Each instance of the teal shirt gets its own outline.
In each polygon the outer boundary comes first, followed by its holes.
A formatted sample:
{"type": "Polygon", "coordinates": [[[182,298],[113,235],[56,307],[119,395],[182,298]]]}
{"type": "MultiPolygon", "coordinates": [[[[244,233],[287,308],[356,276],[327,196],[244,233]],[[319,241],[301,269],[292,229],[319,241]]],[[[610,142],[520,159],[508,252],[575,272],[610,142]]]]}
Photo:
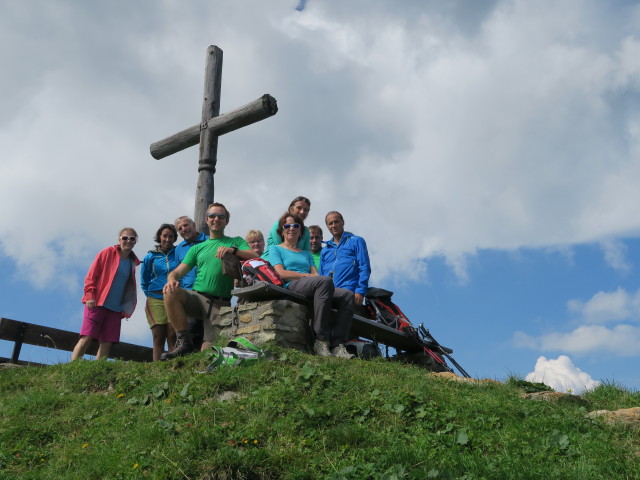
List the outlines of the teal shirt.
{"type": "MultiPolygon", "coordinates": [[[[300,252],[294,252],[285,248],[275,245],[271,248],[270,258],[271,258],[270,262],[273,266],[278,265],[282,265],[285,270],[301,273],[311,273],[311,266],[315,266],[313,257],[309,251],[303,250],[300,252]]],[[[291,282],[287,282],[285,285],[286,288],[291,282]]]]}

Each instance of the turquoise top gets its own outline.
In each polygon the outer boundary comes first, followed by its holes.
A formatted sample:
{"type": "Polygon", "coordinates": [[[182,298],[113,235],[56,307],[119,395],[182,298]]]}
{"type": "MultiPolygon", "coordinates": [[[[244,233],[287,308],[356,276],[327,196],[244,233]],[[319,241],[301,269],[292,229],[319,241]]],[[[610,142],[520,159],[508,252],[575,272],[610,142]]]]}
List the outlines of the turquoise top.
{"type": "MultiPolygon", "coordinates": [[[[311,267],[316,265],[310,251],[303,250],[299,252],[295,252],[279,246],[275,245],[271,247],[270,254],[270,263],[273,265],[282,265],[285,270],[301,273],[311,273],[311,267]]],[[[286,288],[291,282],[287,282],[285,285],[286,288]]]]}

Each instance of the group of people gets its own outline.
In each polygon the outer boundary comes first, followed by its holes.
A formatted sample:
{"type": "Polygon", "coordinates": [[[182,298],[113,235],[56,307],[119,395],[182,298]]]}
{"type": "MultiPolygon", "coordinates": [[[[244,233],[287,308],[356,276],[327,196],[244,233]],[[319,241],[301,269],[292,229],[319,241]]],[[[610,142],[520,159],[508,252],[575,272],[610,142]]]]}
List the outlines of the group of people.
{"type": "Polygon", "coordinates": [[[197,231],[195,222],[187,216],[180,217],[172,224],[162,224],[154,237],[156,246],[140,261],[132,251],[138,237],[135,229],[127,227],[120,231],[117,244],[98,253],[85,279],[83,302],[85,306],[80,338],[72,354],[72,360],[82,358],[94,338],[99,342],[97,358],[108,357],[111,345],[119,341],[121,319],[130,317],[135,309],[136,296],[135,267],[141,263],[141,287],[147,298],[145,309],[153,340],[153,360],[167,360],[210,348],[221,330],[219,312],[221,307],[230,305],[233,279],[222,272],[222,259],[226,254],[236,255],[241,260],[261,257],[270,262],[285,282],[285,288],[308,297],[313,305],[314,352],[318,355],[353,358],[344,346],[348,340],[355,306],[363,304],[371,271],[366,243],[363,238],[344,230],[344,218],[338,211],[330,211],[325,217],[325,224],[332,237],[324,243],[322,228],[317,225],[306,227],[304,223],[312,205],[307,197],[296,197],[271,229],[266,243],[260,230],[250,230],[244,238],[225,236],[225,229],[229,223],[230,213],[222,203],[213,203],[207,208],[206,219],[209,236],[197,231]],[[335,318],[330,317],[333,306],[338,310],[335,318]],[[179,234],[184,241],[175,246],[179,234]],[[166,343],[169,351],[163,351],[166,343]]]}

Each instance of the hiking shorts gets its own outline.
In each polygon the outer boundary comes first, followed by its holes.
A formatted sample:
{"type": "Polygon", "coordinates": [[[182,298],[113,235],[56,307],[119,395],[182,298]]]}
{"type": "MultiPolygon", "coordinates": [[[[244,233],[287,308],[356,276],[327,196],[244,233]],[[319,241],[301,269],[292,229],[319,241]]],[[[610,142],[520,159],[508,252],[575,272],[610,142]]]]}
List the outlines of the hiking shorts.
{"type": "Polygon", "coordinates": [[[164,304],[164,300],[158,299],[152,297],[148,297],[146,303],[145,308],[145,312],[148,323],[151,329],[152,328],[157,325],[164,325],[168,324],[168,318],[164,304]]]}
{"type": "Polygon", "coordinates": [[[190,290],[184,290],[186,299],[185,308],[185,314],[189,317],[202,318],[204,330],[203,341],[210,342],[214,342],[221,328],[219,312],[222,307],[231,305],[229,298],[215,297],[190,290]]]}
{"type": "Polygon", "coordinates": [[[100,306],[95,306],[90,310],[85,304],[84,309],[83,323],[80,332],[80,336],[87,336],[97,340],[101,343],[119,343],[121,327],[121,314],[100,306]]]}

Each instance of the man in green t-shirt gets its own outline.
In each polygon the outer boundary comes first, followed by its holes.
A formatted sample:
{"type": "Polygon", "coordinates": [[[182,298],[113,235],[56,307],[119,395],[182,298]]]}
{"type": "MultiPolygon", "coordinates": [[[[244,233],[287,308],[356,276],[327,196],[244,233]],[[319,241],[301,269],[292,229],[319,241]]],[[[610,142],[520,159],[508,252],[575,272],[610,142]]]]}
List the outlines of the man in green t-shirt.
{"type": "Polygon", "coordinates": [[[177,339],[175,349],[162,354],[161,359],[166,360],[192,353],[195,348],[188,330],[187,317],[203,318],[204,328],[204,338],[201,350],[209,349],[220,330],[219,321],[219,311],[222,306],[229,306],[233,282],[232,278],[222,274],[222,259],[225,254],[233,254],[244,260],[258,257],[242,237],[228,237],[223,234],[229,221],[230,213],[223,204],[213,203],[208,207],[206,220],[210,233],[209,239],[192,247],[178,267],[169,273],[166,284],[163,289],[164,300],[168,318],[175,330],[177,339]],[[192,291],[179,287],[179,280],[197,265],[197,274],[192,291]]]}
{"type": "Polygon", "coordinates": [[[322,247],[322,239],[323,233],[321,227],[317,225],[308,226],[310,235],[310,247],[311,253],[314,259],[315,265],[319,273],[320,270],[320,258],[322,247]]]}

